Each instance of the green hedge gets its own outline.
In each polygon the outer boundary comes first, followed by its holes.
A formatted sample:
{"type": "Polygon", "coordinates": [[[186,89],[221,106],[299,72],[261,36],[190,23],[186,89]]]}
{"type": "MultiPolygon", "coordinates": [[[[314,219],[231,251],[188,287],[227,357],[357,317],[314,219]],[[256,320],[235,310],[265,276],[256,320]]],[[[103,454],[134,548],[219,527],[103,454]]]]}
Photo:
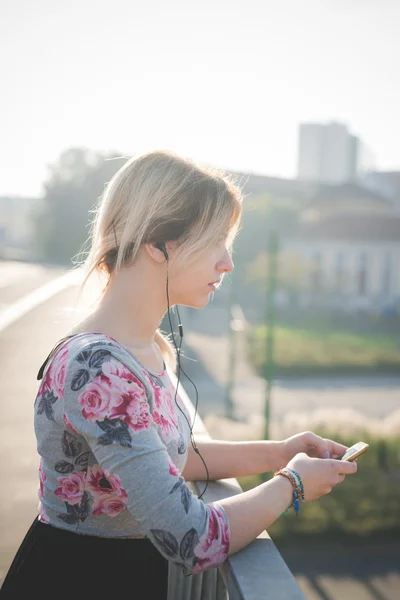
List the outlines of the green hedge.
{"type": "MultiPolygon", "coordinates": [[[[378,334],[361,334],[345,332],[326,327],[311,329],[299,329],[277,326],[274,333],[275,345],[275,374],[280,375],[317,375],[371,373],[375,372],[399,374],[400,370],[400,345],[397,336],[378,334]]],[[[259,326],[250,330],[248,334],[248,352],[250,361],[259,373],[263,375],[265,371],[266,353],[266,341],[267,327],[259,326]]]]}
{"type": "MultiPolygon", "coordinates": [[[[347,477],[343,483],[335,486],[330,494],[308,503],[303,504],[297,518],[292,508],[285,512],[269,529],[272,538],[279,539],[294,535],[311,536],[316,534],[335,537],[339,535],[366,536],[388,532],[400,531],[400,438],[386,439],[363,436],[363,440],[370,444],[369,451],[359,458],[357,474],[347,477]]],[[[262,476],[239,479],[241,485],[244,491],[261,483],[262,476]]],[[[339,441],[349,446],[359,440],[342,438],[334,433],[320,432],[320,435],[339,441]]]]}

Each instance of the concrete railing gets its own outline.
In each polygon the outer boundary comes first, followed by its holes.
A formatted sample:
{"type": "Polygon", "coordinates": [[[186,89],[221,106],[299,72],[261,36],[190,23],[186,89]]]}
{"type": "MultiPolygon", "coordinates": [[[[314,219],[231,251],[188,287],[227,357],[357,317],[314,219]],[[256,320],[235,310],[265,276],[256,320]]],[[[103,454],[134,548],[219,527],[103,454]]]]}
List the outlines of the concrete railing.
{"type": "MultiPolygon", "coordinates": [[[[265,598],[269,600],[306,600],[295,579],[267,532],[263,532],[256,540],[239,552],[231,556],[218,568],[211,569],[200,574],[185,576],[179,568],[170,563],[169,574],[168,600],[261,600],[265,598]]],[[[210,482],[206,492],[203,497],[205,503],[209,503],[241,493],[242,491],[236,479],[227,479],[214,482],[210,482]]],[[[194,431],[196,442],[210,437],[198,414],[195,420],[194,431]]],[[[188,396],[180,385],[180,394],[186,404],[193,422],[194,408],[188,396]]],[[[191,482],[190,484],[194,492],[198,494],[204,489],[205,482],[191,482]]]]}

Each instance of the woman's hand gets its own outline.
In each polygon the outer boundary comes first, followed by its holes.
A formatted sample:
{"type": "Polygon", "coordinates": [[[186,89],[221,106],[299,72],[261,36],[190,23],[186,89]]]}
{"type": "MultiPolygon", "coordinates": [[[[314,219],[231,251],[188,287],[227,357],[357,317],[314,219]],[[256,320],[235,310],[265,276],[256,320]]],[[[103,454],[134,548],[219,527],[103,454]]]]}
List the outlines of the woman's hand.
{"type": "Polygon", "coordinates": [[[287,468],[294,470],[300,474],[304,487],[305,501],[313,500],[323,495],[330,493],[333,487],[344,480],[346,475],[353,474],[357,471],[357,463],[330,459],[322,460],[318,458],[311,458],[304,453],[300,453],[289,461],[287,468]]]}
{"type": "Polygon", "coordinates": [[[323,438],[313,433],[308,431],[291,436],[282,442],[282,460],[286,463],[290,461],[294,456],[300,453],[304,453],[311,457],[318,458],[329,458],[336,459],[341,457],[347,449],[347,447],[329,439],[323,438]]]}

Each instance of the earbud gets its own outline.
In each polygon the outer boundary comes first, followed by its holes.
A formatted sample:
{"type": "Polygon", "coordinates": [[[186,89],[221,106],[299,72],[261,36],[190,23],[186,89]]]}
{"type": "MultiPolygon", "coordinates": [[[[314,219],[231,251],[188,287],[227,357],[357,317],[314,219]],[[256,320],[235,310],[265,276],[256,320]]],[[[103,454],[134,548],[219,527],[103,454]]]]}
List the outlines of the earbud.
{"type": "Polygon", "coordinates": [[[168,262],[169,258],[166,248],[165,243],[157,243],[159,244],[155,244],[155,247],[163,252],[164,256],[168,262]]]}

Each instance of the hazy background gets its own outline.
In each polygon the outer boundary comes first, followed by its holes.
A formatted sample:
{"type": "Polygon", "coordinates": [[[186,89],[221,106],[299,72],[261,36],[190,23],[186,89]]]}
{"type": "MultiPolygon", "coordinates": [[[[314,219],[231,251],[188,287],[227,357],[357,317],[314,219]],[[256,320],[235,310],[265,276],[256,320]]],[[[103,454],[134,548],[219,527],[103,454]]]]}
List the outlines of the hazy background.
{"type": "MultiPolygon", "coordinates": [[[[350,444],[362,439],[370,444],[370,451],[360,459],[358,473],[323,499],[303,507],[301,519],[287,513],[269,531],[308,599],[394,600],[400,593],[400,121],[398,117],[400,102],[400,4],[395,1],[309,0],[302,3],[294,1],[141,2],[72,0],[67,3],[39,0],[35,4],[12,0],[0,3],[0,476],[9,489],[0,499],[0,582],[37,508],[37,458],[32,423],[32,405],[37,389],[36,372],[53,345],[87,312],[100,289],[94,280],[78,304],[79,276],[68,274],[86,240],[92,210],[106,183],[128,157],[161,147],[232,172],[245,191],[243,227],[234,247],[235,270],[203,311],[181,307],[185,333],[185,369],[200,389],[199,413],[213,437],[223,439],[282,438],[307,428],[350,444]],[[266,379],[272,382],[268,412],[266,379]]],[[[259,483],[261,478],[244,478],[240,483],[245,490],[259,483]]],[[[195,397],[190,384],[183,382],[192,401],[195,397]]],[[[161,327],[169,334],[166,318],[161,327]]]]}
{"type": "Polygon", "coordinates": [[[225,1],[196,3],[173,0],[167,3],[151,0],[147,2],[72,0],[66,4],[50,0],[26,1],[15,0],[1,3],[0,182],[0,193],[37,196],[46,173],[46,164],[54,162],[62,150],[72,145],[131,153],[163,146],[180,152],[227,168],[288,177],[296,175],[296,132],[299,121],[335,119],[349,123],[376,153],[379,170],[398,169],[400,83],[398,73],[400,50],[398,31],[400,7],[396,0],[343,0],[225,1]]]}

